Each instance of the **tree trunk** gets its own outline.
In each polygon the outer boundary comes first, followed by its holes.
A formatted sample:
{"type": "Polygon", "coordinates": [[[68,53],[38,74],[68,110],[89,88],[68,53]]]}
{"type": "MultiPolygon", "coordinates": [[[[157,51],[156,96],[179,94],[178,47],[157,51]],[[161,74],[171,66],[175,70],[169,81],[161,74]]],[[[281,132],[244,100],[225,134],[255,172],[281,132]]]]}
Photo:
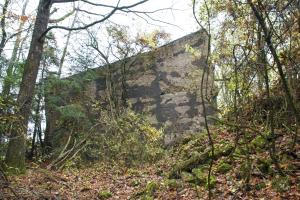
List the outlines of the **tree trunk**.
{"type": "MultiPolygon", "coordinates": [[[[64,48],[63,51],[62,56],[60,60],[58,73],[58,77],[61,77],[62,69],[65,59],[66,55],[67,55],[67,51],[69,44],[69,43],[71,36],[72,31],[69,31],[67,37],[66,43],[64,48]]],[[[74,28],[75,23],[77,19],[78,13],[78,9],[75,13],[75,15],[71,25],[71,28],[74,28]]]]}
{"type": "Polygon", "coordinates": [[[7,9],[10,2],[10,0],[5,0],[2,11],[2,16],[0,24],[1,24],[2,38],[0,44],[0,57],[4,49],[6,42],[7,34],[5,29],[6,23],[6,19],[7,9]]]}
{"type": "Polygon", "coordinates": [[[12,133],[10,141],[9,142],[5,160],[7,166],[13,169],[17,169],[19,173],[25,171],[25,152],[26,144],[25,146],[27,127],[28,129],[28,120],[30,115],[32,99],[33,99],[34,93],[35,84],[37,77],[39,66],[43,51],[44,38],[41,38],[42,34],[46,31],[49,19],[50,14],[51,0],[40,0],[32,37],[32,39],[28,55],[26,62],[19,93],[17,100],[17,103],[20,109],[18,114],[22,115],[21,130],[14,129],[12,133]]]}
{"type": "MultiPolygon", "coordinates": [[[[5,97],[7,97],[9,96],[13,81],[14,81],[12,75],[13,77],[13,74],[14,68],[17,62],[18,62],[17,55],[20,45],[21,41],[21,32],[25,23],[25,20],[21,20],[17,32],[18,33],[14,46],[11,58],[8,64],[8,66],[6,72],[6,76],[4,80],[3,87],[2,95],[5,97]]],[[[28,4],[29,0],[26,0],[22,9],[22,13],[21,16],[24,16],[25,14],[26,8],[28,4]]]]}

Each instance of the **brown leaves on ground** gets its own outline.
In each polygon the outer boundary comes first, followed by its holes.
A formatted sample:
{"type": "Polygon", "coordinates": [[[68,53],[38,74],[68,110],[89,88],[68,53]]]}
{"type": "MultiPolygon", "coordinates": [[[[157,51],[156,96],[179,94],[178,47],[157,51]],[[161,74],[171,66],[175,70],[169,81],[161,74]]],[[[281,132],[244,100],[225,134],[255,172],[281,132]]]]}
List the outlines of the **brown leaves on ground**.
{"type": "MultiPolygon", "coordinates": [[[[10,186],[18,196],[16,196],[7,188],[2,190],[3,196],[7,199],[28,199],[32,200],[39,199],[64,199],[68,200],[75,199],[101,199],[98,194],[102,191],[110,191],[112,195],[111,199],[133,199],[139,191],[143,190],[149,181],[154,181],[163,185],[163,177],[156,174],[156,170],[154,166],[144,166],[138,169],[125,169],[113,167],[101,166],[95,166],[90,168],[78,170],[74,169],[66,170],[62,172],[56,172],[38,168],[32,168],[27,171],[27,174],[22,176],[11,178],[10,186]]],[[[187,185],[180,191],[174,190],[174,189],[158,191],[155,195],[158,199],[195,199],[195,190],[187,185]]],[[[139,199],[138,195],[135,199],[139,199]]]]}
{"type": "MultiPolygon", "coordinates": [[[[179,162],[179,154],[184,154],[185,151],[190,151],[198,145],[208,145],[207,137],[203,139],[186,146],[180,150],[169,152],[166,157],[155,164],[151,165],[143,165],[137,168],[127,168],[106,163],[99,164],[81,169],[70,168],[60,172],[51,171],[39,166],[33,166],[27,170],[27,174],[22,176],[14,177],[9,177],[9,184],[0,182],[0,199],[28,199],[32,200],[41,199],[59,199],[63,200],[84,199],[119,199],[123,200],[130,199],[142,199],[149,200],[153,199],[168,200],[182,200],[207,199],[207,190],[204,185],[201,186],[185,182],[182,180],[168,180],[166,175],[175,163],[179,162]],[[109,194],[104,197],[100,194],[109,194]]],[[[300,199],[299,186],[299,160],[281,154],[280,166],[287,174],[286,181],[284,177],[278,177],[273,165],[266,162],[270,159],[267,151],[263,148],[259,152],[257,148],[250,151],[250,157],[252,165],[248,191],[245,188],[245,178],[242,172],[243,166],[245,163],[245,155],[236,153],[231,160],[227,157],[223,157],[214,162],[212,174],[216,180],[216,184],[213,190],[213,199],[228,200],[234,199],[239,200],[255,199],[262,200],[293,200],[300,199]],[[222,163],[230,163],[232,169],[224,173],[220,173],[219,167],[222,163]],[[277,185],[283,191],[278,191],[273,185],[277,185]],[[284,183],[289,182],[286,187],[284,183]],[[261,170],[267,170],[265,173],[261,170]]],[[[212,130],[218,134],[214,134],[215,145],[219,146],[223,143],[234,141],[234,135],[225,130],[212,130]]],[[[278,137],[276,145],[280,153],[285,151],[287,137],[278,137]]],[[[295,154],[299,154],[300,145],[297,143],[295,154]]]]}
{"type": "MultiPolygon", "coordinates": [[[[180,199],[184,200],[201,199],[207,199],[207,190],[203,187],[197,186],[197,193],[195,185],[184,183],[180,180],[176,180],[178,184],[174,188],[168,185],[162,175],[157,175],[164,171],[169,167],[164,163],[158,165],[146,165],[142,167],[133,169],[129,169],[118,167],[111,167],[100,165],[84,169],[71,169],[60,172],[56,172],[38,168],[30,168],[25,175],[17,177],[10,177],[10,187],[2,188],[2,199],[28,199],[32,200],[39,199],[64,199],[68,200],[75,199],[101,199],[99,193],[103,191],[109,191],[112,196],[108,199],[147,199],[142,196],[137,195],[147,187],[147,183],[152,182],[158,183],[159,187],[153,194],[153,199],[172,200],[180,199]]],[[[217,182],[216,187],[213,191],[214,195],[214,199],[257,199],[261,200],[268,199],[292,199],[290,200],[300,199],[300,196],[297,187],[296,179],[293,179],[292,186],[287,192],[280,193],[272,189],[270,180],[265,180],[260,177],[251,177],[251,186],[257,185],[263,181],[266,183],[266,188],[259,190],[253,189],[247,193],[242,189],[243,181],[235,179],[235,169],[225,175],[217,174],[217,182]]]]}

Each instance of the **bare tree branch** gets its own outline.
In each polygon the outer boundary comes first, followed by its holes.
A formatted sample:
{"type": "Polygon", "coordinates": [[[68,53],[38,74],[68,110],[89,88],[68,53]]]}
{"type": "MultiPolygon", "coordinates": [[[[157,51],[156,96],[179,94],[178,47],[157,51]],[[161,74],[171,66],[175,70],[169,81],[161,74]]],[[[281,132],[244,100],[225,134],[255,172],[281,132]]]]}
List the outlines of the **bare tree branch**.
{"type": "Polygon", "coordinates": [[[111,17],[115,12],[119,11],[123,11],[127,9],[132,8],[136,6],[140,5],[148,1],[149,0],[143,0],[133,4],[127,6],[123,6],[119,7],[120,0],[119,0],[117,4],[110,13],[109,13],[104,17],[102,19],[98,20],[86,25],[81,27],[71,28],[63,26],[52,26],[47,29],[41,36],[40,39],[44,37],[50,30],[55,29],[61,29],[70,31],[83,30],[95,25],[103,22],[111,17]]]}
{"type": "Polygon", "coordinates": [[[77,11],[89,14],[89,15],[93,15],[105,17],[103,16],[105,15],[101,14],[92,12],[85,10],[81,10],[83,9],[76,8],[77,11]]]}
{"type": "Polygon", "coordinates": [[[82,0],[52,0],[51,4],[52,2],[52,4],[57,3],[68,3],[73,2],[80,1],[82,0]]]}
{"type": "Polygon", "coordinates": [[[72,10],[72,11],[57,19],[51,19],[50,18],[49,23],[57,23],[62,21],[71,16],[75,11],[75,9],[72,10]]]}

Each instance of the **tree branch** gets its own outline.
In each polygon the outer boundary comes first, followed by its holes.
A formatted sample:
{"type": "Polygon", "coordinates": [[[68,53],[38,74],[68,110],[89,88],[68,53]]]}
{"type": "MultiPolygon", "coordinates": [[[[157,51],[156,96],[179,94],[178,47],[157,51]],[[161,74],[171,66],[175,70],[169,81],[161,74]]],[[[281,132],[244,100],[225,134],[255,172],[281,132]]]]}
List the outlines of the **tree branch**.
{"type": "Polygon", "coordinates": [[[272,37],[269,30],[268,29],[264,19],[263,18],[263,17],[259,12],[257,8],[253,3],[252,0],[247,0],[247,1],[251,8],[261,27],[265,36],[265,41],[273,57],[277,67],[281,80],[284,91],[286,95],[287,100],[297,120],[297,123],[300,123],[300,116],[299,112],[296,107],[294,103],[293,97],[291,94],[291,92],[287,82],[285,74],[283,71],[283,66],[280,60],[272,41],[272,37]]]}
{"type": "Polygon", "coordinates": [[[81,1],[79,0],[52,0],[52,4],[57,3],[68,3],[72,2],[81,1]]]}
{"type": "MultiPolygon", "coordinates": [[[[120,0],[119,0],[117,4],[117,6],[115,6],[111,12],[101,19],[93,22],[84,26],[80,27],[72,28],[61,26],[52,26],[47,29],[41,36],[40,39],[44,37],[50,30],[55,29],[61,29],[69,31],[83,30],[95,25],[103,22],[111,17],[115,12],[120,10],[122,11],[139,5],[144,3],[148,1],[149,0],[143,0],[133,4],[127,6],[123,6],[119,7],[120,0]]],[[[54,0],[53,3],[57,3],[58,0],[54,0]]],[[[72,2],[68,0],[67,0],[67,2],[72,2]]],[[[60,2],[58,3],[62,3],[64,2],[60,2]]]]}
{"type": "Polygon", "coordinates": [[[57,19],[51,19],[50,18],[49,23],[57,23],[62,21],[71,16],[75,11],[75,9],[72,10],[72,11],[57,19]]]}

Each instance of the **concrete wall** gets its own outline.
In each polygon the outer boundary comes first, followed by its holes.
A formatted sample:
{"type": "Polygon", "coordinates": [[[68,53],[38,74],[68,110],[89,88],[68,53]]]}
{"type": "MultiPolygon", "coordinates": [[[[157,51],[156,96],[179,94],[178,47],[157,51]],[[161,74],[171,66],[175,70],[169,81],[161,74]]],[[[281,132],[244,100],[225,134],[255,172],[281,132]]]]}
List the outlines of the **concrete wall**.
{"type": "MultiPolygon", "coordinates": [[[[204,128],[203,107],[202,109],[200,94],[200,83],[207,52],[207,35],[202,31],[198,31],[163,46],[154,51],[135,56],[112,64],[111,68],[117,71],[115,74],[119,74],[119,69],[125,66],[126,76],[126,81],[122,88],[125,86],[126,96],[127,101],[136,112],[142,112],[146,114],[153,125],[159,128],[162,127],[165,129],[165,143],[169,144],[181,137],[185,134],[199,132],[204,128]],[[186,45],[190,45],[196,52],[196,56],[186,51],[186,45]]],[[[105,92],[106,84],[105,76],[103,76],[103,69],[95,69],[91,71],[96,74],[95,79],[89,82],[85,92],[91,99],[97,99],[105,102],[107,98],[107,92],[105,92]]],[[[206,93],[208,98],[211,98],[213,91],[210,89],[213,84],[210,75],[207,80],[209,85],[206,93]]],[[[206,103],[208,114],[213,114],[214,111],[210,105],[206,103]]],[[[119,75],[114,75],[115,79],[114,82],[122,83],[119,75]]],[[[116,90],[121,89],[120,83],[116,90]]],[[[122,95],[120,91],[119,91],[119,99],[122,95]]]]}

